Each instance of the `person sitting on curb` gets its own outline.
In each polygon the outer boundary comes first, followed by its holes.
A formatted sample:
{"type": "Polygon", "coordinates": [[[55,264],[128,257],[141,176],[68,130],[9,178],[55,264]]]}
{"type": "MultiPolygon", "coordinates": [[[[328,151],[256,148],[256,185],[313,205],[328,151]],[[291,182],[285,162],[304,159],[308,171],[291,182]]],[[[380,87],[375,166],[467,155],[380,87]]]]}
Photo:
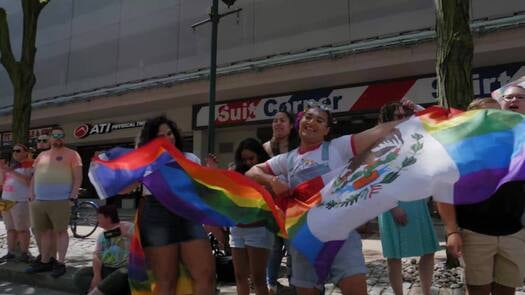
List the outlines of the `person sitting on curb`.
{"type": "Polygon", "coordinates": [[[105,294],[129,294],[128,275],[127,268],[129,253],[129,247],[134,230],[134,223],[120,221],[118,214],[117,209],[114,205],[108,205],[99,207],[97,217],[99,226],[105,230],[98,236],[93,257],[93,263],[92,267],[86,267],[79,270],[74,276],[74,282],[79,291],[79,294],[88,294],[92,295],[105,294]]]}

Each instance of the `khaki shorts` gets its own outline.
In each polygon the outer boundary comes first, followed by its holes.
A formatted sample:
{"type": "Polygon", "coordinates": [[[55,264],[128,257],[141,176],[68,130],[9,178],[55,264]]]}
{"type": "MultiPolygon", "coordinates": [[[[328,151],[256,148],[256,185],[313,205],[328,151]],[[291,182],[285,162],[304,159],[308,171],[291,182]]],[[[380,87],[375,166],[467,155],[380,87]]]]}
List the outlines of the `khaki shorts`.
{"type": "Polygon", "coordinates": [[[2,217],[4,221],[6,229],[7,230],[26,231],[30,228],[30,224],[29,205],[27,202],[17,202],[12,208],[6,211],[2,212],[2,217]]]}
{"type": "Polygon", "coordinates": [[[48,230],[61,231],[67,230],[69,224],[71,205],[69,200],[56,200],[45,201],[38,200],[31,202],[31,225],[37,233],[48,230]]]}
{"type": "Polygon", "coordinates": [[[477,286],[487,285],[495,282],[501,285],[509,287],[519,287],[523,286],[523,280],[525,273],[525,230],[522,230],[512,235],[500,236],[492,236],[480,234],[469,230],[462,230],[463,248],[463,255],[465,266],[465,280],[468,285],[477,286]]]}

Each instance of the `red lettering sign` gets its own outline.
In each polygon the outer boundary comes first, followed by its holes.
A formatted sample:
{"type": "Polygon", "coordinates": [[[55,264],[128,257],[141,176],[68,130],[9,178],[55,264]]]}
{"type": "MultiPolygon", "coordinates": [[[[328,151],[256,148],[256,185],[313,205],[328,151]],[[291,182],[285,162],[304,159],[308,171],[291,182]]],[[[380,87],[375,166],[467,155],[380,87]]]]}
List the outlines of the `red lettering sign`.
{"type": "Polygon", "coordinates": [[[220,106],[217,111],[216,123],[217,125],[228,124],[241,123],[247,121],[248,119],[252,119],[256,118],[256,110],[258,105],[261,100],[259,99],[253,99],[251,100],[241,101],[229,103],[220,106]]]}

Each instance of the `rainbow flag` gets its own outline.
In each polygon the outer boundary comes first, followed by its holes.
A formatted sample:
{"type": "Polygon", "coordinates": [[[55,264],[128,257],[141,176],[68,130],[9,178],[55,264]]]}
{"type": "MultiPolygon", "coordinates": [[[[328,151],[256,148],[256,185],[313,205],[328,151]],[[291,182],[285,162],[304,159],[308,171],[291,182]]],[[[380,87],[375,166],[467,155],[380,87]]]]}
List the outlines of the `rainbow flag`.
{"type": "Polygon", "coordinates": [[[248,178],[234,171],[204,167],[189,160],[171,144],[165,139],[159,138],[135,150],[112,150],[93,159],[90,168],[89,177],[101,198],[107,198],[116,195],[121,191],[137,182],[143,183],[162,204],[171,211],[176,214],[198,223],[219,226],[229,226],[264,221],[269,229],[277,231],[284,228],[283,212],[275,204],[271,195],[260,185],[248,178]]]}
{"type": "Polygon", "coordinates": [[[497,110],[478,110],[467,112],[449,112],[441,108],[433,107],[398,125],[392,133],[364,154],[357,157],[340,169],[304,183],[295,189],[294,194],[303,196],[289,201],[286,213],[286,226],[291,244],[314,264],[320,281],[326,277],[335,256],[351,231],[380,214],[395,207],[399,201],[411,201],[433,196],[435,201],[453,204],[469,204],[485,201],[503,184],[510,181],[525,180],[525,116],[512,112],[497,110]]]}
{"type": "MultiPolygon", "coordinates": [[[[271,195],[261,186],[237,172],[203,167],[189,160],[166,139],[157,139],[135,150],[117,148],[99,155],[92,160],[89,172],[89,177],[101,198],[108,198],[139,182],[143,183],[160,202],[173,213],[198,223],[220,226],[231,226],[262,221],[270,229],[284,233],[284,214],[275,204],[271,195]]],[[[141,246],[138,216],[136,222],[134,238],[130,247],[129,275],[130,285],[134,295],[154,294],[155,281],[151,273],[147,269],[143,250],[141,246]]],[[[179,264],[179,278],[177,294],[191,294],[191,280],[183,266],[179,264]]]]}

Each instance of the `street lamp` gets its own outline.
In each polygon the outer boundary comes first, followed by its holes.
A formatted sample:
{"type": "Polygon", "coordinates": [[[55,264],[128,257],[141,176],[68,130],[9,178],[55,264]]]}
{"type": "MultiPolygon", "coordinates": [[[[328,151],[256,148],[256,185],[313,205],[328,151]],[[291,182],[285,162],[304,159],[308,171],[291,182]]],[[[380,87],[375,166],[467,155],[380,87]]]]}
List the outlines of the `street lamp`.
{"type": "MultiPolygon", "coordinates": [[[[208,153],[214,153],[215,117],[215,107],[216,85],[217,48],[218,30],[218,23],[222,17],[235,13],[238,13],[243,10],[240,8],[227,12],[223,14],[219,14],[218,9],[218,0],[213,0],[208,19],[199,22],[192,25],[192,29],[209,22],[213,23],[212,24],[211,47],[209,86],[209,110],[208,133],[208,153]]],[[[228,7],[232,6],[237,0],[222,0],[228,7]]]]}

